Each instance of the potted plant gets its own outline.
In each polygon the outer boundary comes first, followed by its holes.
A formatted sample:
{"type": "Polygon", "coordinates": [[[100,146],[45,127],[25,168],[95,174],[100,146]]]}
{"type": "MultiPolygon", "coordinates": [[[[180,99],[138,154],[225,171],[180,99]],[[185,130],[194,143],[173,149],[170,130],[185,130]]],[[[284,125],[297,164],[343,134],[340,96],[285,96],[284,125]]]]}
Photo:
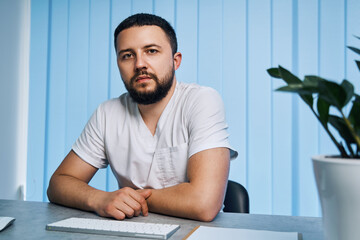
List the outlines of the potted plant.
{"type": "MultiPolygon", "coordinates": [[[[289,71],[280,66],[277,68],[271,68],[267,70],[271,77],[283,79],[286,85],[277,89],[279,91],[297,93],[308,106],[318,120],[335,145],[339,152],[339,156],[330,156],[322,155],[312,157],[314,172],[322,209],[323,222],[325,239],[330,240],[345,240],[360,239],[360,228],[358,225],[360,221],[360,95],[355,93],[354,86],[348,80],[343,80],[340,84],[336,82],[327,80],[318,76],[306,76],[301,80],[289,71]],[[334,131],[338,131],[338,136],[334,135],[334,131]]],[[[351,50],[360,55],[360,49],[353,47],[347,47],[351,50]]],[[[360,71],[360,61],[356,60],[357,67],[360,71]]]]}

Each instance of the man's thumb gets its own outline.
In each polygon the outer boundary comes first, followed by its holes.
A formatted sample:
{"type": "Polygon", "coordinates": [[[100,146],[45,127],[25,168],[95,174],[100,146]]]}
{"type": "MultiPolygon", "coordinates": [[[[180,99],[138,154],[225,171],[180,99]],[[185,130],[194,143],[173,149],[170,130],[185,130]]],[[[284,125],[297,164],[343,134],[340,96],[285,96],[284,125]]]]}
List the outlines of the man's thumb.
{"type": "Polygon", "coordinates": [[[144,189],[140,191],[140,194],[146,199],[151,196],[152,190],[150,189],[144,189]]]}

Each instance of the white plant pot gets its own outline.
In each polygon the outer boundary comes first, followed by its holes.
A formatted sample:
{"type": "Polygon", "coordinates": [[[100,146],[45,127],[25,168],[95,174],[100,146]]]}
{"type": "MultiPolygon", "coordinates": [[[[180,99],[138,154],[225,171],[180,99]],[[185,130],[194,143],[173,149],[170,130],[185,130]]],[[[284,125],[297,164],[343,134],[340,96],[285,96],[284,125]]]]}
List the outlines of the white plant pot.
{"type": "Polygon", "coordinates": [[[323,220],[324,235],[326,240],[360,240],[360,159],[352,159],[332,158],[321,155],[312,157],[313,162],[314,172],[318,191],[321,203],[323,220]]]}

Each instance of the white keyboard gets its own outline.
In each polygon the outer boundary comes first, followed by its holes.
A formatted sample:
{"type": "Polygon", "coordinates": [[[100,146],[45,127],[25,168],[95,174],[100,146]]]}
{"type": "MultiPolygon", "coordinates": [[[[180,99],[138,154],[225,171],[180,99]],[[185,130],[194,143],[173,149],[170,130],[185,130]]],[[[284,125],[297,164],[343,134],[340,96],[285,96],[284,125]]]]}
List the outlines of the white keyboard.
{"type": "Polygon", "coordinates": [[[63,220],[46,225],[46,230],[57,231],[73,232],[86,233],[96,234],[113,235],[129,237],[140,237],[144,238],[165,239],[169,238],[172,234],[176,232],[180,227],[179,225],[175,225],[155,223],[132,222],[130,221],[106,220],[102,219],[76,218],[69,218],[64,220],[63,220]]]}

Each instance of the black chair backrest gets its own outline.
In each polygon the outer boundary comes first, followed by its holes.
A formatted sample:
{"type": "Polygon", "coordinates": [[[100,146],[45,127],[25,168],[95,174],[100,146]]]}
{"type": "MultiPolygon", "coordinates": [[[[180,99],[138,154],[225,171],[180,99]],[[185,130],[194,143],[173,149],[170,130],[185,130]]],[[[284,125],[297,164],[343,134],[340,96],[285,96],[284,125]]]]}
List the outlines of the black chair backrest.
{"type": "Polygon", "coordinates": [[[224,212],[245,213],[249,213],[249,198],[247,190],[240,184],[236,182],[229,180],[228,179],[228,183],[224,201],[224,206],[225,206],[223,210],[224,212]]]}

